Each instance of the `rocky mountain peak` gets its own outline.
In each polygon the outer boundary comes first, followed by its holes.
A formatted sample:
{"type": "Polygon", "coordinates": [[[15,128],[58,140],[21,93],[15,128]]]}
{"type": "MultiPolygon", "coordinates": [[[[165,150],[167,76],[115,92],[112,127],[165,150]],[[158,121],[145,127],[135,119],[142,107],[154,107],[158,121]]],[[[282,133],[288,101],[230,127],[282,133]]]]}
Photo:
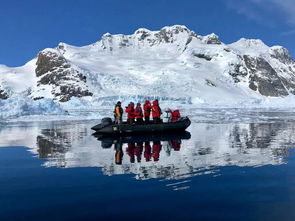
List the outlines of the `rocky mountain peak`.
{"type": "Polygon", "coordinates": [[[266,46],[262,40],[258,39],[251,39],[241,38],[238,42],[244,45],[245,46],[250,47],[259,45],[264,46],[266,46]]]}
{"type": "Polygon", "coordinates": [[[148,29],[144,28],[141,28],[137,29],[134,33],[134,35],[139,35],[145,33],[151,33],[152,31],[148,29]]]}
{"type": "Polygon", "coordinates": [[[219,40],[219,36],[214,33],[211,34],[203,37],[202,42],[208,44],[221,44],[221,41],[219,40]]]}
{"type": "Polygon", "coordinates": [[[168,26],[164,27],[158,31],[151,31],[145,28],[141,28],[137,30],[131,35],[124,35],[120,34],[112,35],[109,33],[103,34],[101,41],[101,48],[111,51],[128,47],[148,46],[150,47],[164,44],[169,43],[182,42],[186,42],[193,37],[197,36],[193,31],[189,30],[186,26],[180,25],[175,25],[173,26],[168,26]]]}
{"type": "Polygon", "coordinates": [[[86,77],[70,64],[67,60],[58,50],[52,49],[46,49],[40,52],[37,59],[35,72],[37,77],[39,77],[38,84],[39,89],[33,93],[33,98],[38,99],[43,98],[44,91],[48,90],[48,85],[52,89],[46,93],[52,94],[54,98],[62,102],[68,101],[71,97],[75,97],[92,96],[92,93],[88,91],[88,88],[86,84],[86,77]]]}
{"type": "Polygon", "coordinates": [[[285,48],[281,46],[274,46],[270,48],[270,53],[272,57],[277,59],[283,63],[286,64],[294,62],[294,61],[291,56],[288,50],[285,48]]]}
{"type": "MultiPolygon", "coordinates": [[[[129,99],[133,96],[169,97],[175,99],[190,99],[197,103],[202,102],[214,103],[222,97],[222,102],[228,103],[240,98],[240,99],[271,97],[283,97],[295,93],[295,64],[287,49],[279,46],[269,47],[260,40],[243,38],[232,44],[227,45],[221,42],[218,36],[213,33],[206,36],[197,35],[185,26],[178,25],[164,27],[156,31],[140,28],[130,35],[117,34],[113,36],[109,33],[104,34],[99,42],[83,47],[77,47],[61,43],[54,49],[46,49],[40,52],[32,65],[12,69],[0,66],[0,84],[5,81],[5,87],[0,87],[0,99],[6,99],[7,95],[6,89],[19,88],[21,84],[15,84],[16,78],[21,83],[26,76],[20,79],[21,73],[31,75],[31,81],[25,85],[26,89],[31,88],[32,92],[30,96],[35,99],[50,98],[63,102],[68,101],[73,97],[81,98],[88,96],[85,100],[98,99],[112,99],[117,96],[125,96],[129,99]],[[13,80],[7,81],[8,77],[13,80]]],[[[22,93],[23,89],[17,91],[22,93]]]]}
{"type": "Polygon", "coordinates": [[[186,33],[191,36],[196,36],[196,35],[193,31],[189,30],[186,26],[182,25],[175,25],[171,26],[166,26],[161,29],[160,32],[163,31],[168,33],[177,34],[182,33],[186,33]]]}
{"type": "Polygon", "coordinates": [[[45,74],[45,73],[54,71],[55,69],[60,67],[64,68],[68,68],[69,66],[69,64],[67,64],[66,60],[57,50],[51,49],[46,49],[42,51],[37,55],[37,61],[36,63],[37,67],[35,71],[36,72],[36,76],[39,77],[45,74]]]}

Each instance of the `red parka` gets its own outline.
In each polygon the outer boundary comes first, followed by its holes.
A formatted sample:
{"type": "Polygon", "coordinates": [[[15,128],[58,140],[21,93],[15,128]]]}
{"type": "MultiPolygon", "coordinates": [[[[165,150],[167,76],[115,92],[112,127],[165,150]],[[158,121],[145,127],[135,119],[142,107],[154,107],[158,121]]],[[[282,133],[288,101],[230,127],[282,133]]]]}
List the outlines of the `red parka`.
{"type": "Polygon", "coordinates": [[[152,112],[152,117],[155,118],[160,118],[161,112],[161,110],[159,106],[157,101],[155,100],[153,101],[152,112]]]}
{"type": "Polygon", "coordinates": [[[162,146],[160,142],[154,142],[152,148],[152,154],[154,161],[159,161],[160,154],[161,148],[162,146]]]}
{"type": "Polygon", "coordinates": [[[151,150],[151,146],[149,142],[145,142],[144,151],[144,156],[146,160],[146,162],[149,162],[151,159],[152,155],[151,150]]]}
{"type": "Polygon", "coordinates": [[[181,116],[179,110],[178,109],[173,111],[171,109],[170,111],[172,117],[171,120],[173,122],[178,120],[181,116]]]}
{"type": "Polygon", "coordinates": [[[142,119],[143,117],[143,112],[141,107],[136,107],[135,109],[135,113],[134,111],[136,119],[142,119]]]}
{"type": "Polygon", "coordinates": [[[181,141],[179,140],[173,140],[171,141],[172,147],[174,150],[175,151],[179,151],[181,147],[181,141]]]}
{"type": "Polygon", "coordinates": [[[144,106],[143,104],[144,114],[145,117],[149,117],[150,115],[150,114],[152,107],[149,101],[147,100],[146,99],[144,106]]]}
{"type": "Polygon", "coordinates": [[[130,162],[133,163],[135,162],[135,151],[134,153],[135,148],[135,144],[133,143],[129,143],[126,145],[128,145],[126,149],[126,151],[128,154],[130,158],[130,162]]]}
{"type": "Polygon", "coordinates": [[[129,104],[125,111],[128,115],[127,116],[128,119],[134,119],[135,117],[135,111],[134,106],[129,104]]]}
{"type": "Polygon", "coordinates": [[[137,158],[137,162],[141,162],[141,160],[143,149],[143,143],[137,143],[136,147],[135,145],[134,153],[137,158]]]}

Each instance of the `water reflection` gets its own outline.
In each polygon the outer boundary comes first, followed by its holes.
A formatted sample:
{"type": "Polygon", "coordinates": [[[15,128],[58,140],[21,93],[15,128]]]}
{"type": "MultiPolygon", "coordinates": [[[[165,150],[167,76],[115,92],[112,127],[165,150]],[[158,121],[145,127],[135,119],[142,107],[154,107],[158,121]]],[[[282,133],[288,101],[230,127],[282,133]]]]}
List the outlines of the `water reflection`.
{"type": "Polygon", "coordinates": [[[289,149],[295,145],[295,136],[293,132],[295,127],[293,122],[249,123],[227,123],[223,124],[201,123],[193,123],[190,128],[190,133],[142,136],[130,136],[117,138],[105,137],[93,137],[90,128],[94,122],[62,122],[37,125],[15,126],[0,129],[0,146],[13,146],[20,145],[29,147],[31,151],[39,157],[48,159],[42,166],[71,168],[78,167],[100,167],[104,175],[134,174],[136,179],[164,178],[170,180],[180,180],[175,183],[181,183],[191,177],[205,174],[220,175],[219,168],[226,166],[238,166],[243,167],[248,166],[279,165],[287,162],[287,158],[290,154],[289,149]]]}
{"type": "Polygon", "coordinates": [[[171,151],[180,151],[181,147],[182,140],[191,138],[191,134],[185,131],[185,132],[172,133],[166,134],[158,134],[136,135],[131,136],[111,137],[105,136],[98,134],[93,135],[101,142],[101,148],[109,148],[113,147],[115,151],[115,164],[122,165],[123,157],[126,154],[129,158],[129,163],[140,163],[144,157],[146,163],[152,161],[156,162],[160,160],[160,153],[162,149],[165,151],[167,156],[171,156],[171,151]],[[126,144],[126,149],[124,154],[123,145],[126,144]]]}

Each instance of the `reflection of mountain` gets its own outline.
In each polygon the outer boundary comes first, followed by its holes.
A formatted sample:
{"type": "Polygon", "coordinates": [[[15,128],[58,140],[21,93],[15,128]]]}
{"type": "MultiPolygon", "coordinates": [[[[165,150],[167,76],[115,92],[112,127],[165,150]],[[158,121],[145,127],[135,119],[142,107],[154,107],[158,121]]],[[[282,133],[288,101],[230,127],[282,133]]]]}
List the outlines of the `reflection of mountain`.
{"type": "MultiPolygon", "coordinates": [[[[295,138],[292,132],[294,128],[292,124],[274,123],[276,124],[252,124],[193,124],[191,130],[192,136],[192,140],[183,140],[179,151],[173,149],[168,141],[161,142],[161,149],[159,153],[159,160],[155,161],[151,156],[151,161],[146,162],[144,143],[140,153],[142,161],[138,162],[136,152],[134,155],[134,160],[130,160],[130,151],[128,151],[128,144],[123,144],[122,149],[123,156],[121,166],[115,163],[116,151],[114,146],[110,149],[103,149],[100,142],[93,137],[88,138],[89,134],[86,133],[74,142],[72,133],[77,134],[77,128],[72,128],[66,133],[60,134],[60,131],[53,131],[49,132],[45,130],[41,131],[42,135],[37,139],[40,156],[54,157],[44,165],[48,166],[85,167],[85,166],[98,167],[102,167],[103,173],[107,175],[124,174],[136,174],[136,179],[162,178],[171,179],[180,179],[205,173],[211,173],[213,168],[232,165],[239,166],[259,166],[271,164],[274,165],[282,164],[285,157],[289,155],[287,144],[294,142],[295,138]],[[84,146],[80,144],[84,142],[84,146]]],[[[152,148],[152,142],[150,144],[152,148]]]]}
{"type": "Polygon", "coordinates": [[[137,179],[163,178],[168,179],[183,179],[202,174],[216,173],[217,168],[231,165],[238,166],[249,166],[278,165],[284,163],[284,159],[289,155],[289,149],[295,141],[295,136],[293,133],[295,126],[291,123],[266,123],[260,124],[256,123],[246,124],[237,123],[227,124],[214,124],[200,123],[191,125],[190,130],[192,137],[190,140],[182,140],[180,147],[172,146],[170,141],[161,141],[161,147],[153,146],[154,142],[149,142],[151,148],[145,147],[146,143],[135,142],[133,147],[125,143],[118,150],[118,145],[109,149],[105,149],[101,147],[101,142],[91,135],[92,131],[89,129],[94,122],[76,122],[75,123],[63,122],[58,123],[44,123],[39,125],[35,125],[16,127],[9,127],[0,129],[0,146],[16,145],[29,146],[30,151],[42,158],[49,158],[43,165],[48,167],[52,166],[69,168],[78,167],[102,167],[102,172],[106,175],[125,174],[135,174],[137,179]],[[130,159],[132,155],[134,159],[130,159]]]}

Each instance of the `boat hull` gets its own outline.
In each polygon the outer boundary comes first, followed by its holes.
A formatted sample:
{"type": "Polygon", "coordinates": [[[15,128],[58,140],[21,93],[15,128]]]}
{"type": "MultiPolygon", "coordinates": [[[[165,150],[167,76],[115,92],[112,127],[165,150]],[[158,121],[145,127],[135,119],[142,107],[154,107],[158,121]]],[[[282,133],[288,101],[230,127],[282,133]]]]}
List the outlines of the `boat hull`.
{"type": "Polygon", "coordinates": [[[182,140],[186,140],[191,138],[191,134],[189,132],[185,131],[180,131],[178,132],[164,133],[160,133],[136,134],[117,136],[110,135],[106,134],[95,133],[93,134],[100,142],[101,140],[101,146],[104,148],[108,148],[112,147],[113,144],[119,144],[121,145],[127,143],[137,143],[150,142],[154,142],[159,141],[157,142],[165,141],[182,140]]]}
{"type": "Polygon", "coordinates": [[[123,134],[132,134],[153,133],[162,132],[179,131],[183,131],[190,126],[191,122],[188,117],[186,117],[174,122],[161,123],[139,124],[129,124],[125,123],[121,124],[112,124],[104,127],[100,124],[97,125],[91,128],[92,129],[99,133],[104,134],[120,135],[123,134]]]}

